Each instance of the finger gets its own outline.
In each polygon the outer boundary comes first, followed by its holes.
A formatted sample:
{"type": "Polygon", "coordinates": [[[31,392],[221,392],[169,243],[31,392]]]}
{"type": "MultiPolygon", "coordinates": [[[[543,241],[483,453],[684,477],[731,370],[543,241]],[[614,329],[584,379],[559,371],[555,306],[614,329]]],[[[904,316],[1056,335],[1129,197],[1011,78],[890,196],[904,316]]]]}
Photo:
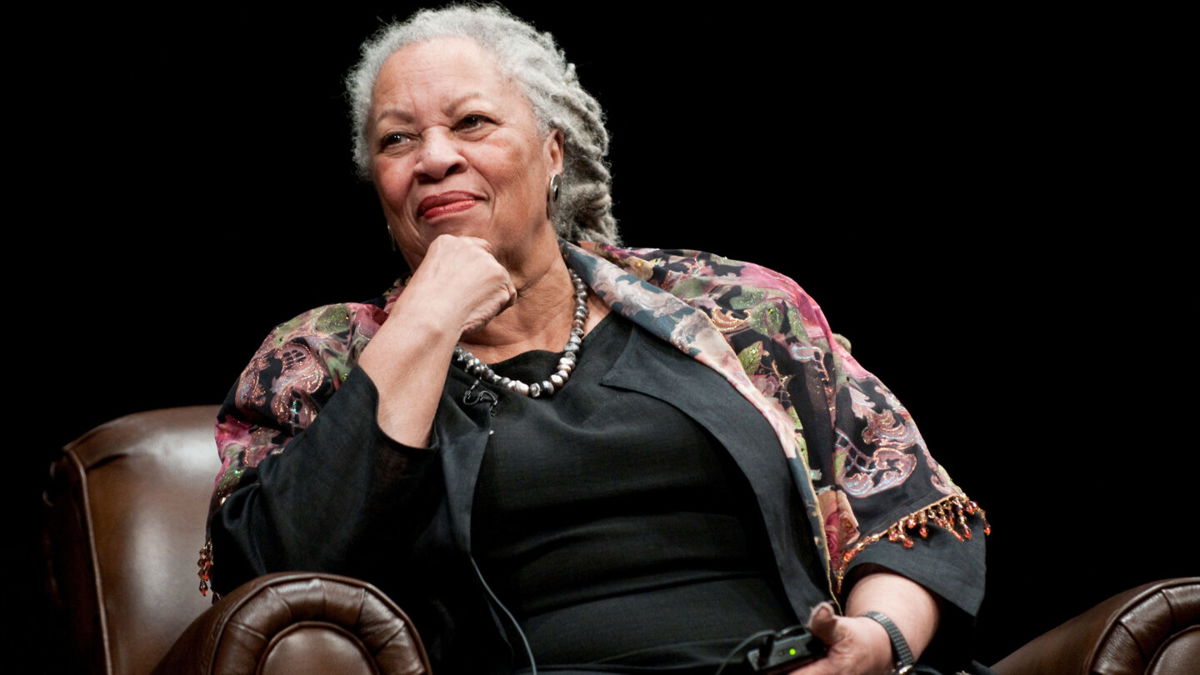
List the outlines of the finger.
{"type": "MultiPolygon", "coordinates": [[[[471,242],[481,247],[490,255],[495,255],[490,241],[479,237],[467,236],[461,236],[460,239],[471,242]]],[[[446,236],[454,236],[452,235],[443,235],[446,236]]]]}
{"type": "Polygon", "coordinates": [[[516,287],[511,281],[506,282],[505,289],[507,292],[507,299],[501,308],[501,312],[515,305],[518,295],[516,287]]]}
{"type": "Polygon", "coordinates": [[[822,602],[815,607],[810,614],[807,629],[825,644],[830,645],[835,641],[837,620],[837,616],[829,602],[822,602]]]}

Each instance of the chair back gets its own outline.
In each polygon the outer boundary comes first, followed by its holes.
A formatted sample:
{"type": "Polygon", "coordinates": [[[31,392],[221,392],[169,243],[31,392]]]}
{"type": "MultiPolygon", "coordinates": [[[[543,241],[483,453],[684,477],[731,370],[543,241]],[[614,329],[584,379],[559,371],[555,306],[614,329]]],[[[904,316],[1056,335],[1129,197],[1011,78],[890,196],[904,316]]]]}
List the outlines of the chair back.
{"type": "Polygon", "coordinates": [[[220,466],[213,437],[216,406],[196,406],[137,413],[103,424],[70,444],[51,468],[51,480],[45,495],[46,540],[51,598],[64,617],[74,652],[67,657],[73,671],[127,675],[149,673],[191,621],[212,604],[198,592],[197,557],[205,537],[204,528],[212,482],[220,466]]]}

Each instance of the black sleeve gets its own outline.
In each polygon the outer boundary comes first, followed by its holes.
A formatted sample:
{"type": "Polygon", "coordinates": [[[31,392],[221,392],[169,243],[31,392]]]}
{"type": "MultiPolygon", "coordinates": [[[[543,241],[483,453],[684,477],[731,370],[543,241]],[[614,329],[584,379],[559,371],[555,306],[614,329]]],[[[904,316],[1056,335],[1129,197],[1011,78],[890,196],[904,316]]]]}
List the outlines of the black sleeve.
{"type": "Polygon", "coordinates": [[[948,671],[956,670],[970,659],[976,614],[983,599],[985,583],[985,538],[980,528],[974,528],[974,535],[962,542],[951,533],[940,528],[930,528],[927,538],[914,538],[913,548],[905,548],[897,543],[882,540],[866,547],[854,558],[847,572],[843,593],[848,594],[857,578],[880,568],[904,576],[921,585],[939,599],[940,616],[938,629],[920,661],[948,671]]]}
{"type": "Polygon", "coordinates": [[[408,556],[408,548],[436,511],[443,485],[437,440],[428,448],[412,448],[392,440],[379,427],[376,416],[378,393],[371,379],[357,366],[311,424],[287,443],[282,452],[271,455],[245,473],[237,486],[210,518],[213,559],[213,588],[222,594],[255,577],[270,572],[297,570],[325,571],[369,580],[382,579],[408,556]]]}

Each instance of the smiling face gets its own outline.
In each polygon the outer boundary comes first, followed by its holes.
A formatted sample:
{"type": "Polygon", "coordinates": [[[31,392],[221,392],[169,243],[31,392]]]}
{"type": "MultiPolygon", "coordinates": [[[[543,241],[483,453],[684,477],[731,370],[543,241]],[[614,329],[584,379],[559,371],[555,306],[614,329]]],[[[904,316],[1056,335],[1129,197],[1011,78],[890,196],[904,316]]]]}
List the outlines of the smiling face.
{"type": "Polygon", "coordinates": [[[417,268],[432,240],[444,233],[488,239],[498,260],[511,270],[520,266],[523,257],[556,242],[553,227],[546,215],[547,186],[551,176],[562,172],[561,133],[540,134],[534,111],[515,83],[502,74],[490,53],[468,38],[440,38],[403,47],[386,60],[375,82],[367,132],[372,176],[391,230],[411,268],[417,268]]]}

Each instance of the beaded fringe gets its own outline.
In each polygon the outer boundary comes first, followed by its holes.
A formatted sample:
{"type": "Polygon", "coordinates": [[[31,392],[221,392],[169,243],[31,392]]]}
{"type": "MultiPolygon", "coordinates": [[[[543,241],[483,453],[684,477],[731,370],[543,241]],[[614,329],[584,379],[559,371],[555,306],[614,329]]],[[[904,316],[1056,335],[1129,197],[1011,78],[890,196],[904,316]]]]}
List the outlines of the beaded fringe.
{"type": "Polygon", "coordinates": [[[212,565],[212,557],[211,540],[207,540],[204,546],[199,552],[200,557],[197,562],[198,568],[198,575],[200,579],[199,590],[202,596],[207,596],[210,586],[210,576],[212,565]]]}
{"type": "Polygon", "coordinates": [[[967,520],[969,516],[978,515],[983,525],[983,531],[986,536],[992,532],[984,510],[964,495],[952,495],[932,504],[899,520],[882,532],[865,538],[858,542],[841,556],[840,564],[835,570],[835,592],[840,593],[845,573],[854,557],[868,546],[885,537],[890,541],[899,543],[906,548],[912,548],[915,542],[910,535],[914,530],[922,539],[928,536],[928,525],[935,525],[950,533],[960,541],[972,539],[973,533],[967,520]]]}

